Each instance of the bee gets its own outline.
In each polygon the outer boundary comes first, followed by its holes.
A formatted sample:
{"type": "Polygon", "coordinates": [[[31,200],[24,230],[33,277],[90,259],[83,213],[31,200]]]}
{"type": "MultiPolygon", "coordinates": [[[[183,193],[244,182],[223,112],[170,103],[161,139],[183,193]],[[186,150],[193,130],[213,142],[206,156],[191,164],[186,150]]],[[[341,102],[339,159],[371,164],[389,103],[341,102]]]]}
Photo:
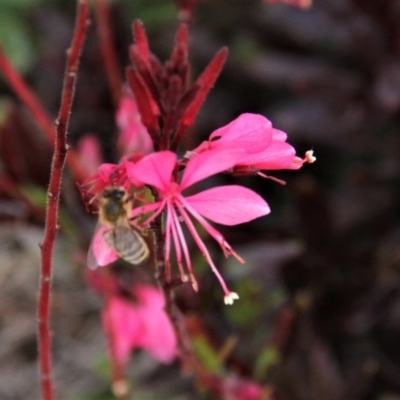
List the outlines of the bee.
{"type": "Polygon", "coordinates": [[[132,198],[124,188],[119,186],[105,188],[100,199],[99,210],[99,222],[101,226],[105,226],[111,228],[103,231],[103,236],[108,245],[115,250],[119,257],[132,264],[138,264],[145,260],[149,254],[149,249],[138,229],[129,222],[129,218],[132,208],[132,198]]]}

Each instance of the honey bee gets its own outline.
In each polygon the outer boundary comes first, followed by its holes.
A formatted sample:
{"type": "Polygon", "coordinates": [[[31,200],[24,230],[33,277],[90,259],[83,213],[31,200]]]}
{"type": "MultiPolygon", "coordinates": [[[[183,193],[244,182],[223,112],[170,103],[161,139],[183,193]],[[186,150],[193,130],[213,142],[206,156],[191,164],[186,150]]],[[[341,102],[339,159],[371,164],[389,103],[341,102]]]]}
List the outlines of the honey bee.
{"type": "Polygon", "coordinates": [[[104,231],[103,236],[108,245],[115,250],[119,257],[132,264],[138,264],[145,260],[149,254],[149,248],[138,230],[129,222],[129,218],[132,208],[132,198],[124,188],[119,186],[105,188],[100,200],[99,211],[99,222],[101,226],[109,227],[110,229],[104,231]]]}

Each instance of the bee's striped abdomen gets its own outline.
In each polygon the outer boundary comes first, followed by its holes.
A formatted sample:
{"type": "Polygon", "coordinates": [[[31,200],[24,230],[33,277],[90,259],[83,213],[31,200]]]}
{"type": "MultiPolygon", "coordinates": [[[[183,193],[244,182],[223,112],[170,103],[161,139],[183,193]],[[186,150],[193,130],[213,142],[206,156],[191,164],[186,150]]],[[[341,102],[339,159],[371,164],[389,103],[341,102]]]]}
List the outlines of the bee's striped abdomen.
{"type": "Polygon", "coordinates": [[[132,264],[139,264],[147,258],[149,254],[149,250],[146,243],[139,233],[135,231],[131,228],[126,226],[117,226],[103,233],[106,241],[117,253],[119,257],[132,264]]]}

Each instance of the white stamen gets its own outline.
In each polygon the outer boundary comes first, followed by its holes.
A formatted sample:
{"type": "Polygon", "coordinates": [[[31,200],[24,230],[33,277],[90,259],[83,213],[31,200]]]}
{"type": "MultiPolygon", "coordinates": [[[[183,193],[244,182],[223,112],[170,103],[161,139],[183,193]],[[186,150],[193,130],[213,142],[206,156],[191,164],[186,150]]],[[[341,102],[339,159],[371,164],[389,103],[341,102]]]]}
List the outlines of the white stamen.
{"type": "Polygon", "coordinates": [[[234,292],[230,292],[227,296],[226,294],[224,298],[224,303],[227,305],[232,305],[234,301],[234,300],[238,300],[239,298],[238,294],[234,292]]]}
{"type": "Polygon", "coordinates": [[[305,153],[305,161],[309,163],[313,163],[316,161],[316,157],[313,154],[313,150],[310,150],[305,153]]]}

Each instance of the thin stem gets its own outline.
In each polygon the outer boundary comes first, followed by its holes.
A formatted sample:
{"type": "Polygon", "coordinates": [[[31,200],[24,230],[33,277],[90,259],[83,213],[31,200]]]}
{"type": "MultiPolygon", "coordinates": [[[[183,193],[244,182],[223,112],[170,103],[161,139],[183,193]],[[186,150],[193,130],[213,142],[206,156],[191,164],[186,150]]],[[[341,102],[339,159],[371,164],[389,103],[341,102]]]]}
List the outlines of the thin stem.
{"type": "Polygon", "coordinates": [[[152,223],[152,228],[154,232],[153,240],[156,271],[156,278],[165,298],[166,305],[165,309],[171,320],[176,334],[179,348],[179,355],[184,365],[185,369],[190,369],[196,358],[193,353],[188,336],[183,324],[182,317],[175,303],[173,290],[167,280],[167,270],[164,255],[165,240],[162,228],[162,215],[159,215],[152,223]]]}
{"type": "Polygon", "coordinates": [[[110,21],[110,14],[109,7],[106,0],[95,0],[95,8],[97,24],[97,33],[104,62],[108,80],[109,87],[115,104],[117,105],[120,99],[122,86],[122,80],[121,71],[117,61],[117,57],[114,45],[110,21]]]}
{"type": "MultiPolygon", "coordinates": [[[[55,138],[54,125],[51,118],[36,96],[24,81],[21,76],[8,59],[3,49],[0,44],[0,70],[13,91],[19,98],[21,102],[25,105],[31,114],[33,119],[44,134],[48,141],[53,145],[55,138]]],[[[69,156],[67,162],[68,166],[76,181],[81,182],[87,177],[87,175],[82,166],[76,152],[71,149],[69,152],[69,156]]]]}
{"type": "MultiPolygon", "coordinates": [[[[184,319],[175,301],[174,290],[167,278],[167,267],[165,257],[165,238],[162,221],[164,214],[160,214],[152,221],[151,226],[153,231],[154,261],[156,269],[156,278],[165,299],[165,310],[171,321],[177,338],[178,348],[178,353],[181,360],[183,369],[187,372],[193,373],[199,381],[203,383],[210,391],[215,391],[215,379],[203,366],[201,362],[194,353],[189,335],[187,331],[184,319]]],[[[155,202],[159,201],[158,194],[154,191],[153,193],[155,202]]]]}
{"type": "Polygon", "coordinates": [[[89,23],[88,17],[89,13],[89,5],[88,0],[79,0],[75,28],[71,46],[67,51],[67,60],[60,109],[56,122],[54,151],[52,160],[50,181],[47,193],[47,201],[45,231],[43,241],[40,246],[41,250],[41,266],[39,288],[39,300],[37,313],[38,317],[39,360],[40,378],[43,400],[54,400],[54,393],[52,375],[51,352],[51,337],[49,317],[52,263],[52,257],[55,238],[58,229],[57,220],[62,175],[65,164],[67,152],[66,136],[77,74],[78,63],[89,23]]]}

